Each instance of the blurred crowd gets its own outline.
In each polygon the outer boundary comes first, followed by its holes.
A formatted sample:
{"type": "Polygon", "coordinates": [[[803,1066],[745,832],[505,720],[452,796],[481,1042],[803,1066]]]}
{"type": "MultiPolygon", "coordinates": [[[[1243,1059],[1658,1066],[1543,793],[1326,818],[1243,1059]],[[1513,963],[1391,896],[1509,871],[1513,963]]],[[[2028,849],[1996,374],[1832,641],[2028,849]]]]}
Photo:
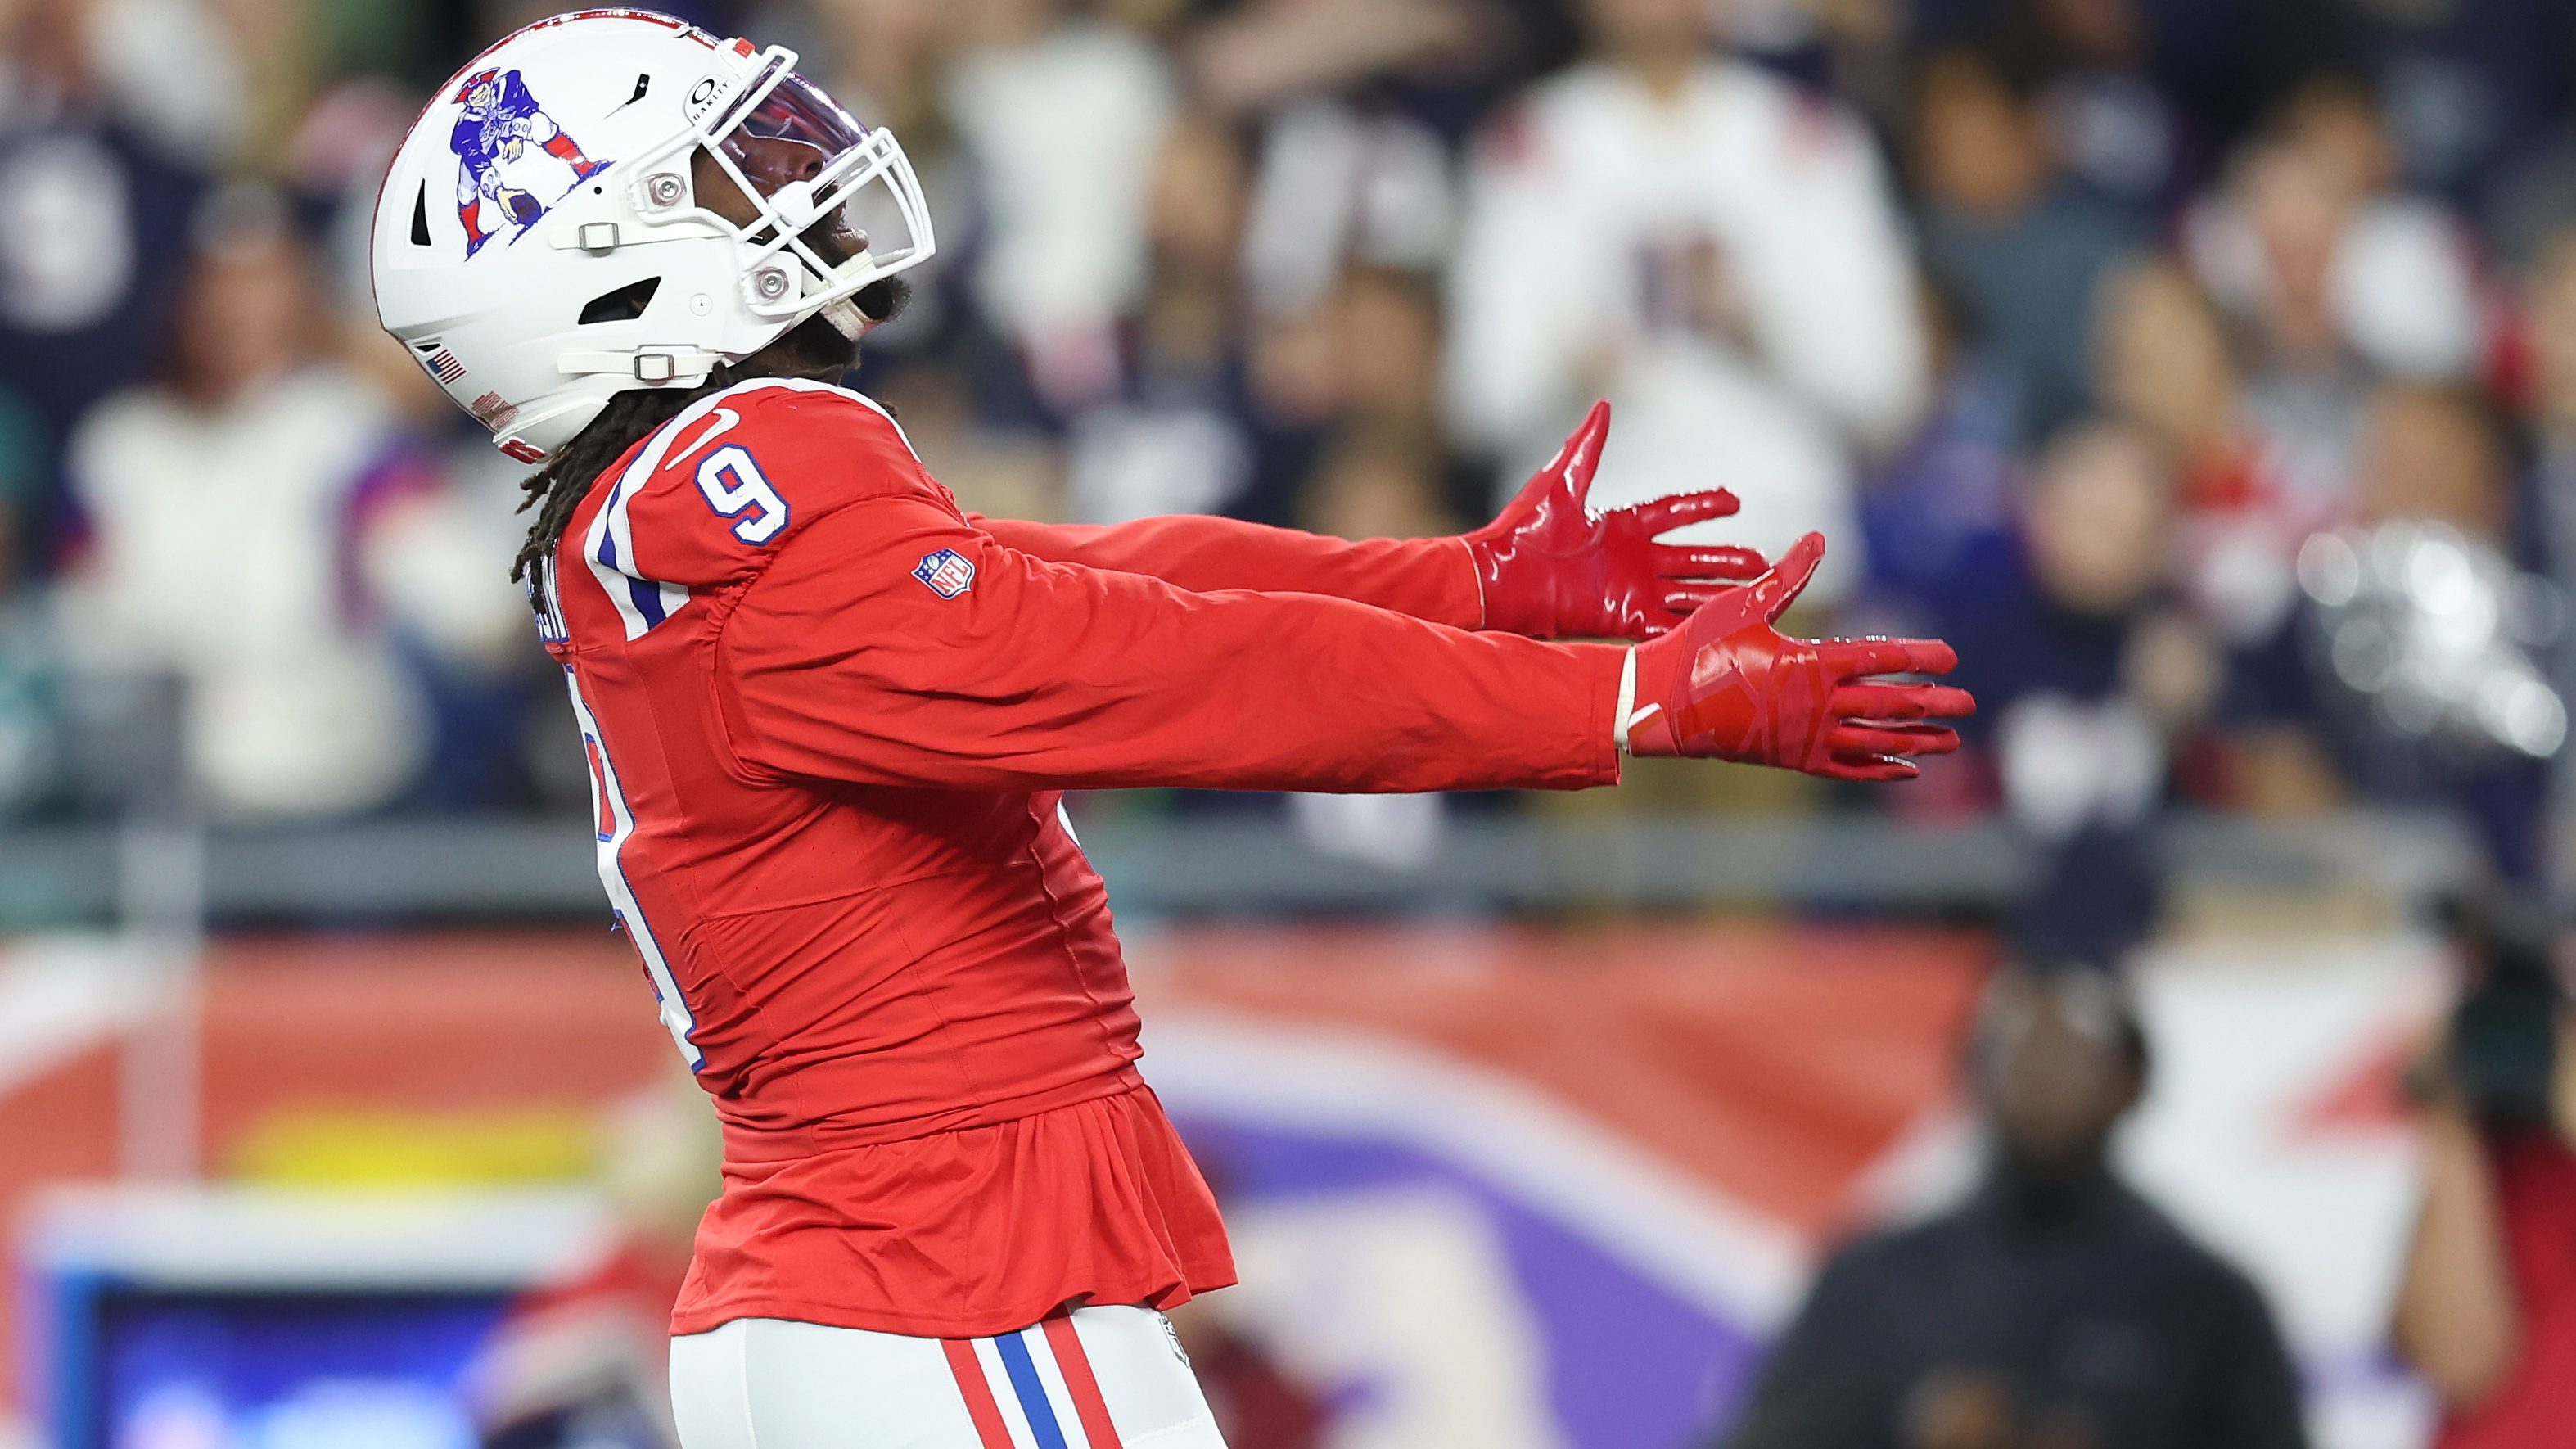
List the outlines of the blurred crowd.
{"type": "MultiPolygon", "coordinates": [[[[1353,536],[1426,535],[1479,521],[1601,395],[1617,408],[1598,496],[1611,505],[1717,483],[1744,497],[1742,516],[1699,528],[1773,552],[1815,527],[1835,546],[1803,623],[1948,634],[1985,705],[1967,758],[1882,803],[1918,815],[2007,807],[2079,874],[2130,883],[2135,826],[2169,804],[2290,813],[2361,799],[2456,806],[2509,877],[2544,868],[2550,759],[2565,736],[2557,585],[2576,579],[2576,9],[2543,0],[710,0],[671,7],[713,29],[783,42],[865,121],[893,127],[923,172],[943,240],[912,311],[873,341],[862,374],[970,508],[1092,521],[1202,510],[1353,536]]],[[[517,474],[371,323],[363,237],[382,163],[431,87],[488,38],[546,9],[509,0],[10,0],[0,14],[0,805],[18,818],[116,809],[138,790],[137,698],[164,699],[171,787],[221,819],[581,808],[579,766],[507,570],[517,474]]],[[[1407,807],[1311,811],[1385,855],[1422,833],[1407,807]]],[[[2100,885],[2086,920],[2148,907],[2100,885]]]]}
{"type": "MultiPolygon", "coordinates": [[[[2422,1133],[2421,1188],[2390,1298],[2387,1346],[2424,1389],[2425,1433],[2390,1425],[2364,1438],[2302,1406],[2302,1372],[2261,1289],[2138,1185],[2116,1139],[2151,1090],[2157,1049],[2119,972],[2009,967],[1995,974],[1961,1051],[1963,1097],[1974,1113],[1981,1159],[1971,1182],[1932,1213],[1860,1233],[1830,1253],[1793,1320],[1769,1351],[1747,1404],[1707,1442],[1710,1449],[2299,1449],[2342,1442],[2430,1444],[2431,1449],[2564,1449],[2576,1420],[2576,981],[2565,914],[2466,900],[2450,910],[2448,952],[2462,982],[2453,1010],[2409,1050],[2404,1087],[2422,1133]]],[[[2318,1391],[2319,1365],[2309,1362],[2305,1390],[2318,1391]]]]}

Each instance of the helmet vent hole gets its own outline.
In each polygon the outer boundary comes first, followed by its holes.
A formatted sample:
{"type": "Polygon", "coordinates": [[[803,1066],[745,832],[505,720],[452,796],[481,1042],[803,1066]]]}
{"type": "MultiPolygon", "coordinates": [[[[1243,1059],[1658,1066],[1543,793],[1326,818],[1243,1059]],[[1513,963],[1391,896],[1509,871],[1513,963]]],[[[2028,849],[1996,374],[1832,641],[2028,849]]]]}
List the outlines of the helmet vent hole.
{"type": "Polygon", "coordinates": [[[580,325],[633,320],[641,316],[658,290],[662,279],[652,276],[593,298],[582,310],[577,320],[580,325]]]}
{"type": "Polygon", "coordinates": [[[411,244],[418,247],[428,247],[433,245],[429,229],[426,202],[427,187],[425,180],[416,193],[415,204],[411,219],[409,236],[411,244]]]}

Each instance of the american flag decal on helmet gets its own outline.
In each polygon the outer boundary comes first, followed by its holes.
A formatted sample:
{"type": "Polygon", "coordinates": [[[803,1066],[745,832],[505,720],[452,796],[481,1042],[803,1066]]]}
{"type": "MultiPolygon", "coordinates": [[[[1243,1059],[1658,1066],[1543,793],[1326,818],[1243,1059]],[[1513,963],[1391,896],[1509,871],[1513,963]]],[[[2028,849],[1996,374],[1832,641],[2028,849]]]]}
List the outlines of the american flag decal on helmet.
{"type": "Polygon", "coordinates": [[[428,338],[411,342],[416,358],[435,380],[446,385],[452,385],[465,376],[467,369],[437,338],[428,338]]]}

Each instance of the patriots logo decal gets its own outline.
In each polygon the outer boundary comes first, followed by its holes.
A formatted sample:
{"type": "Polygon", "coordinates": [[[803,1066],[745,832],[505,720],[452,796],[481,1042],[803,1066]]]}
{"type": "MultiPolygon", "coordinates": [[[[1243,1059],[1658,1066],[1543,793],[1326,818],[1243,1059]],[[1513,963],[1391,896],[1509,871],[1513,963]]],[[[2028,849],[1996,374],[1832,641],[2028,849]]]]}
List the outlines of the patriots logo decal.
{"type": "Polygon", "coordinates": [[[450,145],[460,162],[456,198],[470,257],[505,229],[513,243],[575,187],[612,163],[587,157],[578,144],[539,104],[516,69],[480,71],[466,78],[452,98],[464,108],[451,131],[450,145]]]}

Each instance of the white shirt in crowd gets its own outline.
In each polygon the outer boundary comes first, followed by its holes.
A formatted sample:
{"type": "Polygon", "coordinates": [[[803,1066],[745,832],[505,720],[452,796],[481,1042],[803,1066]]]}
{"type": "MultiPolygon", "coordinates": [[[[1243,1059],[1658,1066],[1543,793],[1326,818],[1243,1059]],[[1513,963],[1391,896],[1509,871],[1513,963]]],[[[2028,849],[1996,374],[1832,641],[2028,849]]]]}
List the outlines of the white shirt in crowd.
{"type": "Polygon", "coordinates": [[[1144,296],[1148,269],[1145,223],[1148,193],[1176,107],[1177,85],[1163,52],[1130,31],[1107,24],[1067,23],[1027,45],[971,53],[958,64],[948,81],[947,110],[982,177],[989,241],[973,279],[975,294],[993,323],[1028,351],[1042,393],[1054,398],[1086,395],[1114,377],[1113,327],[1144,296]]]}
{"type": "Polygon", "coordinates": [[[1512,482],[1549,453],[1596,394],[1610,397],[1617,415],[1593,496],[1610,508],[1713,484],[1731,487],[1745,503],[1740,517],[1700,529],[1776,553],[1806,530],[1823,529],[1837,542],[1814,596],[1829,599],[1858,562],[1852,488],[1860,448],[1898,435],[1920,408],[1928,370],[1906,245],[1882,163],[1857,116],[1742,63],[1709,61],[1667,100],[1627,72],[1596,62],[1541,84],[1487,136],[1472,175],[1462,244],[1453,274],[1448,393],[1453,422],[1465,437],[1502,455],[1512,482]]]}
{"type": "Polygon", "coordinates": [[[134,391],[103,404],[75,434],[70,457],[75,495],[91,529],[91,546],[59,594],[64,656],[77,670],[175,674],[186,688],[182,733],[188,765],[210,808],[224,816],[273,818],[341,813],[381,804],[414,775],[426,743],[427,711],[392,642],[397,624],[442,653],[486,648],[514,611],[494,553],[436,497],[365,508],[359,492],[387,448],[394,421],[380,394],[347,372],[314,367],[283,378],[224,408],[197,408],[159,390],[134,391]]]}

